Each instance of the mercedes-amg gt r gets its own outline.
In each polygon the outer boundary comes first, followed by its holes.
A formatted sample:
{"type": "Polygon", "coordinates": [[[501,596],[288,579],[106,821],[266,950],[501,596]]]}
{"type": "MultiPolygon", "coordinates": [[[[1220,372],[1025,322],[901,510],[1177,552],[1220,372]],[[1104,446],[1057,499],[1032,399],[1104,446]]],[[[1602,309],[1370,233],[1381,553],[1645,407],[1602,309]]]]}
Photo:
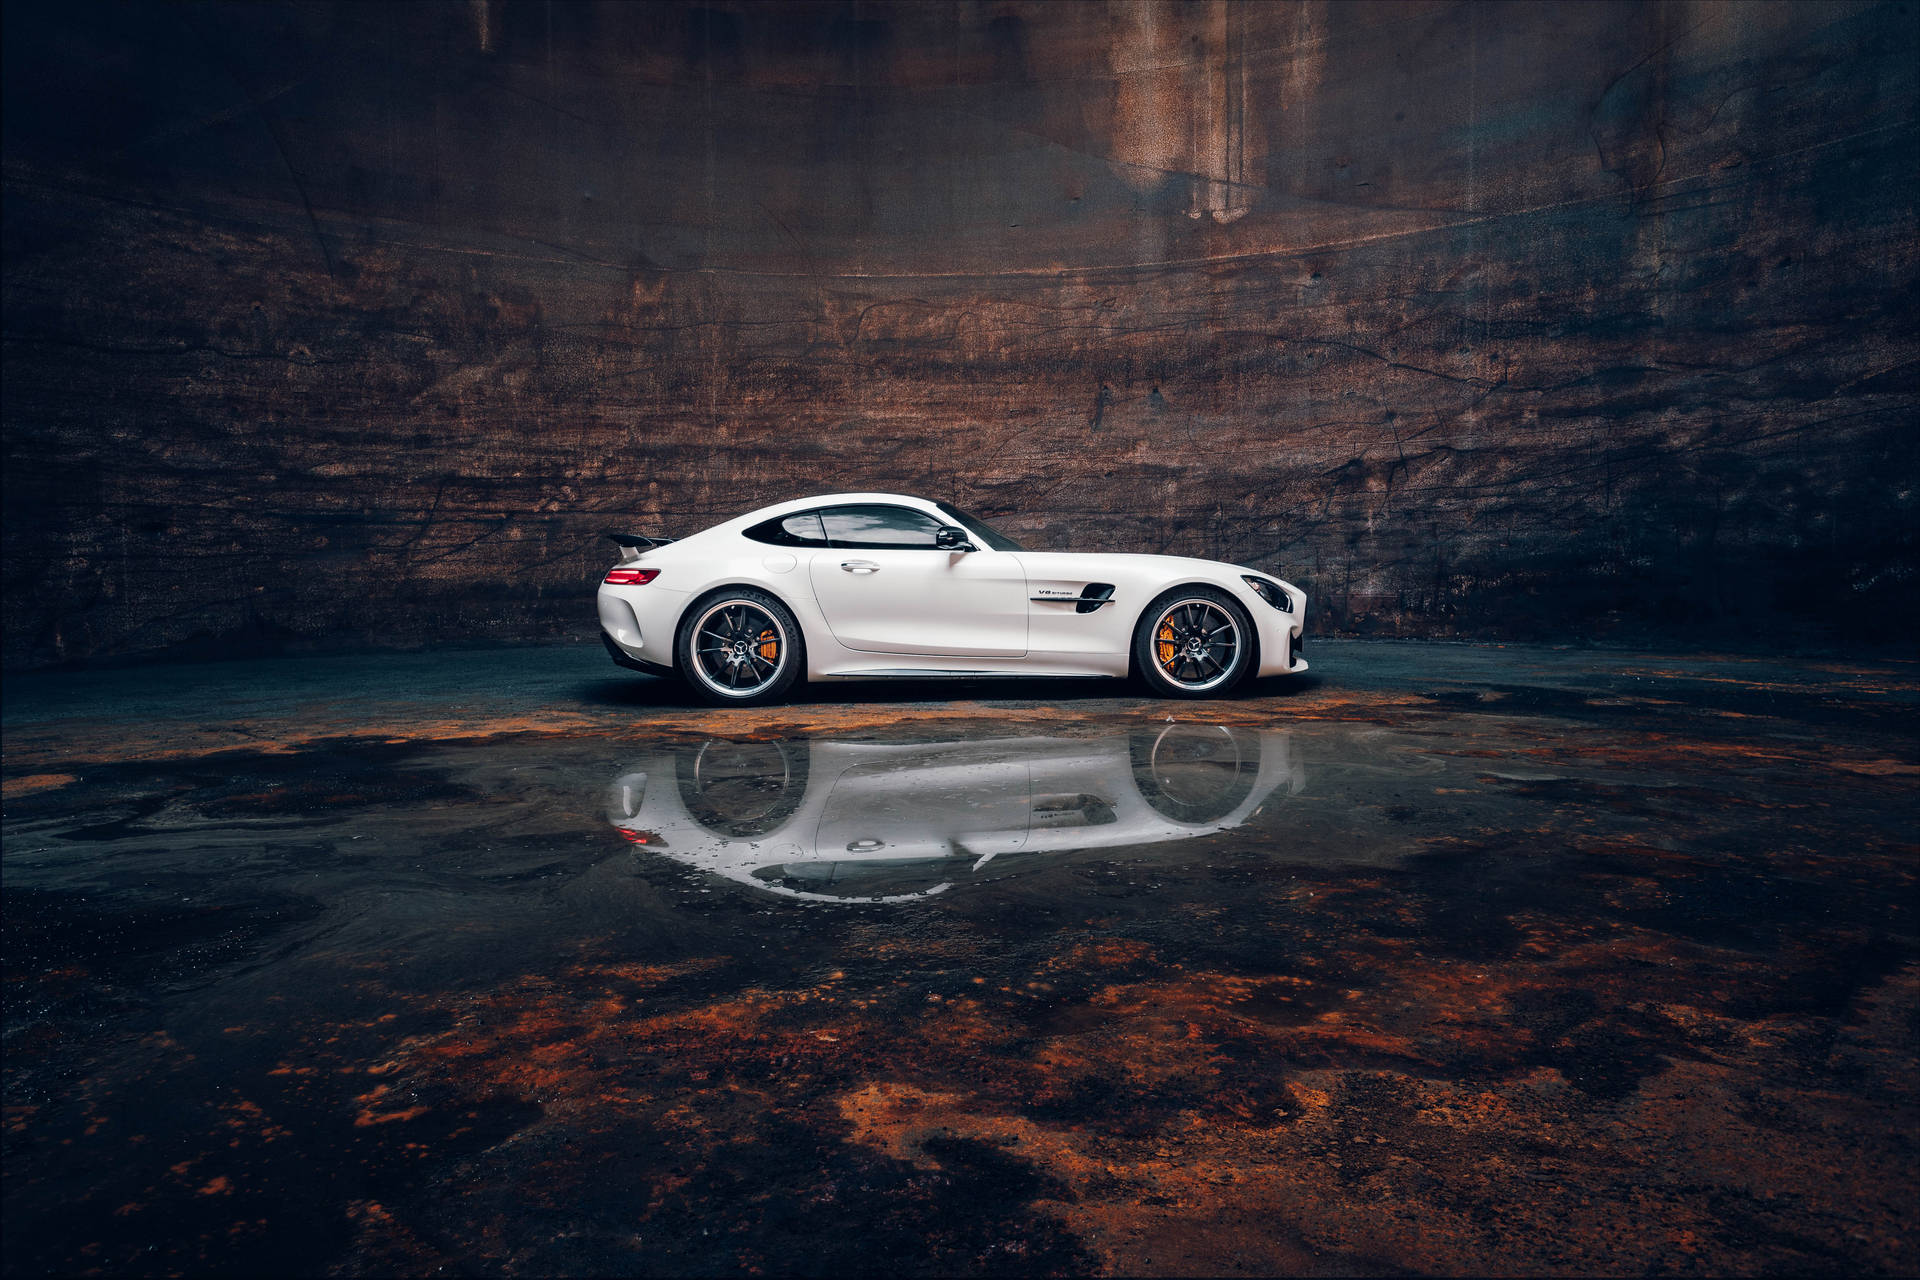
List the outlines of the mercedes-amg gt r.
{"type": "Polygon", "coordinates": [[[622,667],[680,677],[716,705],[752,705],[778,700],[799,680],[985,677],[1139,677],[1160,696],[1220,697],[1249,676],[1301,673],[1305,593],[1269,575],[1221,562],[1172,556],[1026,550],[983,521],[944,502],[892,494],[852,493],[800,499],[762,508],[681,539],[609,532],[621,555],[598,588],[598,615],[608,653],[622,667]]]}

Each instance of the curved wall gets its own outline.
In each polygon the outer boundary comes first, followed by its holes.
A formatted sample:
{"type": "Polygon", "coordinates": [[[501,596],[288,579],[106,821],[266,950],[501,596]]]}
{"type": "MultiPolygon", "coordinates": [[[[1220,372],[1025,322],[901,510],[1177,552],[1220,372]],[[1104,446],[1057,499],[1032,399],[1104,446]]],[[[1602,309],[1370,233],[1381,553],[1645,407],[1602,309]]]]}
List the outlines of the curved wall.
{"type": "Polygon", "coordinates": [[[1920,22],[1912,4],[572,4],[482,0],[444,5],[9,6],[5,25],[5,658],[10,667],[138,652],[222,652],[588,633],[605,526],[681,532],[758,504],[821,489],[897,488],[957,499],[1045,545],[1195,553],[1271,568],[1308,588],[1320,628],[1428,635],[1893,639],[1914,625],[1916,151],[1920,22]]]}

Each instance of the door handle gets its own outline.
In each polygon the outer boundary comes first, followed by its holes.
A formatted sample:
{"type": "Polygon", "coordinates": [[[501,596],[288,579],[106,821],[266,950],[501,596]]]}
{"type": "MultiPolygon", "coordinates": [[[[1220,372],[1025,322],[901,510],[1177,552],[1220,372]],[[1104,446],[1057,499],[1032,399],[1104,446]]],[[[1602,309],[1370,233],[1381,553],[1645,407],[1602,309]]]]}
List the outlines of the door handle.
{"type": "Polygon", "coordinates": [[[862,560],[850,560],[841,563],[840,567],[844,571],[857,574],[869,574],[877,571],[880,566],[874,562],[862,560]]]}

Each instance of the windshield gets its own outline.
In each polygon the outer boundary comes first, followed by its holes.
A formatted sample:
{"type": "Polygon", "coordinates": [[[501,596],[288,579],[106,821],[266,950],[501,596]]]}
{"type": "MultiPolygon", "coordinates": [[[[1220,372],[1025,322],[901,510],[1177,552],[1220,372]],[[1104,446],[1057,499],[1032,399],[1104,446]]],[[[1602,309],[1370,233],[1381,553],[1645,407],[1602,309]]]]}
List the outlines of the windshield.
{"type": "Polygon", "coordinates": [[[1017,552],[1027,550],[1016,542],[1002,534],[984,521],[945,502],[935,500],[934,505],[954,523],[969,529],[991,549],[1006,552],[1017,552]]]}

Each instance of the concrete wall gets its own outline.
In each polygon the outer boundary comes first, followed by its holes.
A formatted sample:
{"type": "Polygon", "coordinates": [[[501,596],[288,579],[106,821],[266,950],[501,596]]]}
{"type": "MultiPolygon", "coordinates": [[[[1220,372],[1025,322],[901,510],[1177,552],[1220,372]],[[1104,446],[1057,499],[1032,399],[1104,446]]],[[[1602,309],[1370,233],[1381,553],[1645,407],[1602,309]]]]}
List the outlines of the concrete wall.
{"type": "Polygon", "coordinates": [[[1916,624],[1916,128],[1920,24],[1914,3],[1270,3],[580,4],[479,0],[398,5],[9,5],[5,20],[5,658],[9,667],[139,652],[218,652],[588,634],[604,526],[682,533],[768,501],[832,488],[896,488],[956,499],[1043,545],[1195,553],[1271,568],[1308,588],[1319,627],[1423,635],[1891,640],[1916,624]]]}

